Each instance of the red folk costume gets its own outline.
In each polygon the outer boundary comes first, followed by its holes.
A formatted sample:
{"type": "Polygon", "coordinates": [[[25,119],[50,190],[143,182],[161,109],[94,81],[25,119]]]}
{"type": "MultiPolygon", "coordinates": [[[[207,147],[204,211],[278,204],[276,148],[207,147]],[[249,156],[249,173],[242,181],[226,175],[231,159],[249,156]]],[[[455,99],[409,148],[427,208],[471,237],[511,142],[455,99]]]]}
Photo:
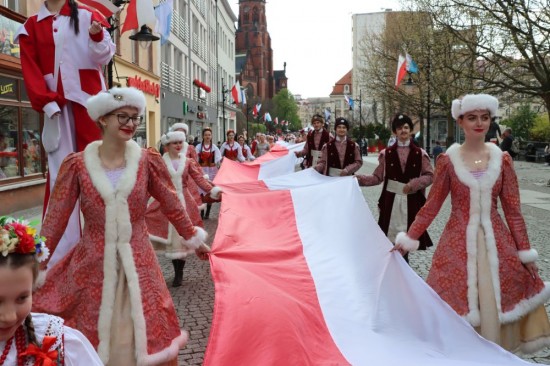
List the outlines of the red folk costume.
{"type": "Polygon", "coordinates": [[[235,141],[231,143],[225,142],[221,145],[220,152],[222,156],[222,157],[235,161],[244,162],[245,160],[244,155],[243,157],[241,146],[237,143],[235,141]]]}
{"type": "MultiPolygon", "coordinates": [[[[92,21],[102,22],[107,25],[105,19],[98,13],[80,5],[78,7],[79,32],[77,35],[70,23],[70,7],[67,0],[58,14],[51,14],[43,3],[38,13],[28,18],[16,35],[21,47],[21,60],[23,76],[30,102],[36,111],[45,113],[42,143],[48,155],[48,174],[49,184],[46,188],[44,209],[48,206],[49,193],[53,189],[61,163],[68,154],[77,151],[81,151],[91,142],[101,138],[100,130],[90,118],[84,106],[87,99],[105,88],[102,67],[108,64],[115,52],[115,46],[106,30],[92,36],[87,31],[92,21]]],[[[78,207],[76,207],[56,257],[52,258],[52,265],[80,239],[80,227],[78,215],[78,207]]]]}
{"type": "MultiPolygon", "coordinates": [[[[196,161],[185,156],[185,152],[181,152],[177,170],[175,169],[168,153],[163,154],[163,160],[167,167],[179,198],[185,206],[190,219],[197,226],[204,226],[200,215],[199,210],[188,188],[187,183],[193,179],[203,191],[217,199],[221,189],[212,186],[203,176],[202,170],[196,161]]],[[[160,202],[156,200],[149,205],[146,214],[146,221],[149,233],[149,238],[153,241],[168,245],[165,253],[167,258],[174,259],[180,259],[185,258],[188,254],[193,252],[195,248],[189,248],[182,244],[181,238],[174,227],[168,220],[162,211],[160,202]]]]}
{"type": "Polygon", "coordinates": [[[305,161],[306,167],[315,167],[321,155],[322,148],[330,141],[330,134],[324,128],[319,131],[312,130],[308,134],[306,139],[306,143],[303,150],[297,156],[305,156],[305,161]]]}
{"type": "Polygon", "coordinates": [[[352,175],[361,167],[363,162],[357,144],[346,137],[342,141],[337,137],[323,146],[321,158],[315,168],[321,174],[332,176],[340,176],[340,172],[343,171],[348,175],[352,175]]]}
{"type": "Polygon", "coordinates": [[[400,233],[397,240],[413,245],[434,219],[450,191],[452,207],[450,218],[444,229],[434,255],[427,282],[454,310],[476,327],[483,323],[483,314],[489,309],[479,304],[487,296],[493,296],[494,315],[502,336],[501,345],[509,350],[529,353],[550,344],[550,325],[543,305],[550,297],[550,287],[537,276],[533,279],[522,263],[533,262],[537,257],[536,251],[531,249],[520,207],[519,189],[512,159],[507,153],[503,153],[496,145],[489,143],[490,157],[486,173],[477,180],[467,168],[460,155],[460,147],[457,143],[438,157],[434,181],[426,203],[417,215],[407,235],[400,233]],[[498,211],[498,198],[501,202],[507,225],[503,221],[498,211]],[[482,276],[490,280],[482,283],[482,276]]]}
{"type": "Polygon", "coordinates": [[[173,224],[179,234],[186,239],[186,245],[196,248],[200,246],[207,234],[201,229],[194,227],[180,202],[165,164],[160,155],[152,150],[141,149],[133,140],[126,142],[125,156],[126,164],[120,180],[114,188],[101,164],[99,153],[100,140],[89,144],[85,151],[68,155],[59,171],[59,179],[52,194],[50,206],[40,233],[46,237],[50,250],[54,251],[76,202],[80,199],[85,224],[81,241],[62,259],[47,272],[45,283],[33,297],[33,309],[54,314],[64,318],[67,324],[82,331],[96,348],[103,362],[107,363],[113,353],[129,347],[140,365],[155,365],[174,359],[187,340],[187,334],[179,328],[179,321],[154,251],[148,239],[145,213],[150,195],[160,202],[164,213],[173,224]],[[120,342],[123,327],[130,345],[120,346],[120,342]]]}

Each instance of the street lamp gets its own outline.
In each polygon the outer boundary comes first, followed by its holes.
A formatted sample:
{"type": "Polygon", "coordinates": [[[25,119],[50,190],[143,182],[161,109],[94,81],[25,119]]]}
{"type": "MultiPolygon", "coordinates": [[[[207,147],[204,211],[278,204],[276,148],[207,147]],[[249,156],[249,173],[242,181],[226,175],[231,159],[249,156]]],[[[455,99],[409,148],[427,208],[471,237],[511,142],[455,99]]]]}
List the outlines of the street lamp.
{"type": "MultiPolygon", "coordinates": [[[[352,99],[355,101],[359,103],[359,109],[360,113],[359,120],[359,139],[358,137],[360,149],[362,155],[362,92],[360,88],[359,93],[359,99],[352,99]]],[[[352,109],[351,105],[350,108],[351,109],[352,109]]]]}
{"type": "Polygon", "coordinates": [[[226,95],[229,91],[226,87],[224,83],[224,78],[221,78],[222,90],[222,106],[223,130],[223,134],[227,133],[226,132],[226,120],[225,111],[226,95]]]}
{"type": "MultiPolygon", "coordinates": [[[[426,72],[427,93],[426,106],[426,152],[430,155],[431,135],[430,127],[431,111],[431,88],[430,84],[431,72],[431,62],[429,57],[426,65],[424,68],[426,72]]],[[[411,76],[411,72],[408,72],[409,77],[404,86],[409,87],[415,86],[411,76]]]]}

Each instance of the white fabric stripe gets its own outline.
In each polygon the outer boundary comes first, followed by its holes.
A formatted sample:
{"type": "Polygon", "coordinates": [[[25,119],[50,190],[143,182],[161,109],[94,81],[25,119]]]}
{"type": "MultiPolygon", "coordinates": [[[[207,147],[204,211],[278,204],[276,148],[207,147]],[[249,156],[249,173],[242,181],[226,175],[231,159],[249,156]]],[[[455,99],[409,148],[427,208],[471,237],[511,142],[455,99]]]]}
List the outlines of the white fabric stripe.
{"type": "MultiPolygon", "coordinates": [[[[398,253],[390,253],[391,244],[379,228],[364,200],[356,180],[352,177],[332,178],[312,189],[303,175],[300,184],[305,187],[291,189],[298,229],[304,249],[304,254],[317,290],[319,302],[328,328],[335,342],[346,359],[353,365],[498,365],[522,365],[528,364],[496,345],[483,339],[460,317],[400,258],[398,253]]],[[[265,182],[270,187],[275,187],[270,180],[265,182]]]]}
{"type": "Polygon", "coordinates": [[[258,175],[258,180],[262,180],[268,178],[289,174],[294,172],[297,159],[294,153],[290,153],[282,157],[272,160],[266,162],[261,164],[258,175]]]}

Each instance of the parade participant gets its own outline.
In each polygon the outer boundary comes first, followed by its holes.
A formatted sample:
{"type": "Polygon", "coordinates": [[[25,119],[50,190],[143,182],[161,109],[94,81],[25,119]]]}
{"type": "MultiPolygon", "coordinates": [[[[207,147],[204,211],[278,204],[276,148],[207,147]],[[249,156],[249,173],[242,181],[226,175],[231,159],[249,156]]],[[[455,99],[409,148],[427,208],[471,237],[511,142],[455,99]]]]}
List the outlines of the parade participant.
{"type": "MultiPolygon", "coordinates": [[[[202,201],[200,192],[199,188],[196,183],[193,179],[189,179],[187,183],[187,187],[193,198],[194,198],[199,209],[199,211],[204,210],[205,206],[202,201]]],[[[186,157],[193,159],[198,163],[198,156],[194,145],[185,141],[184,140],[182,150],[186,151],[186,157]]],[[[183,132],[187,137],[189,134],[189,126],[184,123],[179,122],[174,124],[170,127],[170,131],[178,131],[183,132]]],[[[197,224],[194,222],[195,226],[197,224]]],[[[189,208],[187,211],[189,212],[189,208]]],[[[162,146],[162,140],[161,143],[162,146]]]]}
{"type": "Polygon", "coordinates": [[[256,160],[255,159],[255,158],[251,151],[251,149],[245,143],[245,139],[243,135],[240,135],[238,138],[238,142],[241,147],[243,156],[244,156],[245,160],[250,161],[256,160]]]}
{"type": "Polygon", "coordinates": [[[227,141],[222,144],[220,148],[220,152],[223,158],[227,158],[227,159],[235,161],[243,162],[246,160],[242,154],[242,150],[239,144],[235,142],[235,132],[232,130],[228,130],[226,134],[227,141]]]}
{"type": "Polygon", "coordinates": [[[269,148],[270,150],[274,147],[275,143],[275,137],[271,135],[268,135],[267,138],[267,143],[269,144],[269,148]]]}
{"type": "Polygon", "coordinates": [[[530,246],[525,223],[521,213],[518,181],[510,155],[501,151],[494,143],[485,143],[485,135],[498,109],[498,100],[490,95],[480,94],[476,95],[470,94],[452,102],[452,115],[464,132],[463,145],[455,144],[437,158],[434,182],[426,202],[407,232],[398,234],[394,249],[402,253],[416,249],[420,236],[432,222],[450,192],[452,205],[450,218],[445,227],[434,255],[427,282],[456,312],[470,322],[482,336],[513,352],[531,353],[550,345],[550,324],[543,304],[550,298],[550,288],[540,279],[535,261],[539,255],[530,246]],[[498,198],[505,216],[507,225],[503,221],[498,210],[498,198]]]}
{"type": "Polygon", "coordinates": [[[39,264],[48,257],[49,252],[42,238],[36,234],[36,230],[23,221],[16,220],[10,217],[0,217],[0,349],[2,353],[0,360],[1,365],[52,365],[62,364],[73,365],[80,364],[101,366],[103,364],[90,343],[79,331],[64,325],[63,318],[41,313],[31,313],[33,289],[38,280],[39,264]]]}
{"type": "MultiPolygon", "coordinates": [[[[202,130],[202,141],[196,148],[198,152],[199,162],[204,174],[208,176],[208,178],[212,183],[217,173],[222,157],[220,151],[217,146],[212,143],[212,131],[209,127],[202,130]]],[[[212,203],[205,194],[207,192],[201,192],[202,199],[207,205],[206,211],[203,216],[203,219],[209,219],[212,203]]]]}
{"type": "MultiPolygon", "coordinates": [[[[396,143],[379,153],[379,164],[372,175],[358,175],[357,178],[360,186],[372,186],[384,183],[381,195],[378,202],[380,212],[378,223],[383,232],[387,235],[391,242],[395,243],[396,235],[402,231],[406,231],[425,202],[425,188],[432,184],[433,170],[428,154],[411,142],[411,135],[413,128],[412,120],[406,115],[398,114],[392,119],[392,130],[397,138],[396,143]]],[[[424,250],[428,247],[433,245],[428,233],[424,232],[420,237],[420,249],[424,250]]],[[[408,255],[404,258],[408,261],[408,255]]]]}
{"type": "Polygon", "coordinates": [[[141,149],[132,138],[141,122],[146,103],[143,93],[135,88],[114,88],[106,92],[101,92],[87,101],[89,115],[101,128],[104,139],[89,144],[83,152],[70,154],[62,164],[41,233],[54,253],[75,204],[80,199],[85,224],[81,241],[64,257],[48,270],[43,287],[36,293],[33,309],[61,316],[68,324],[82,331],[96,348],[101,359],[106,365],[133,365],[137,364],[162,365],[175,365],[178,349],[186,345],[187,333],[179,328],[179,321],[154,251],[148,239],[145,217],[147,202],[151,196],[160,202],[163,212],[184,239],[186,245],[195,248],[200,258],[206,259],[209,249],[205,242],[207,234],[202,228],[193,226],[171,182],[170,175],[160,155],[152,149],[141,149]]]}
{"type": "Polygon", "coordinates": [[[251,144],[251,151],[254,156],[256,156],[256,149],[258,142],[259,144],[261,133],[259,132],[257,132],[254,139],[251,144]]]}
{"type": "Polygon", "coordinates": [[[363,161],[358,146],[359,145],[347,138],[347,133],[349,129],[349,122],[340,116],[335,122],[336,137],[323,146],[321,153],[321,157],[315,167],[318,172],[330,176],[345,176],[352,175],[361,168],[363,161]]]}
{"type": "Polygon", "coordinates": [[[324,118],[320,115],[317,114],[312,117],[311,122],[314,129],[308,133],[304,141],[306,142],[302,151],[295,152],[296,157],[305,157],[304,164],[305,167],[315,167],[317,164],[321,156],[321,151],[325,144],[329,142],[331,138],[330,134],[324,127],[324,118]]]}
{"type": "Polygon", "coordinates": [[[266,139],[266,135],[262,133],[259,137],[259,141],[257,145],[256,146],[255,157],[259,157],[265,154],[270,151],[270,146],[266,139]]]}
{"type": "MultiPolygon", "coordinates": [[[[115,47],[108,33],[101,24],[108,25],[104,17],[97,12],[79,4],[74,0],[46,0],[42,4],[38,13],[28,18],[15,37],[20,42],[22,71],[27,93],[33,109],[44,114],[44,122],[42,143],[47,155],[48,168],[46,189],[43,212],[47,212],[50,193],[56,181],[58,172],[63,159],[70,153],[83,150],[89,143],[101,138],[100,130],[89,117],[84,106],[88,98],[106,89],[103,77],[103,66],[108,64],[115,52],[115,47]]],[[[78,242],[80,235],[79,208],[77,204],[58,249],[51,259],[52,265],[78,242]]]]}
{"type": "MultiPolygon", "coordinates": [[[[167,152],[162,156],[167,167],[179,198],[186,209],[193,225],[203,227],[203,223],[194,199],[189,189],[189,182],[194,181],[200,188],[214,199],[219,199],[220,189],[211,185],[203,176],[202,170],[198,163],[192,159],[186,151],[190,146],[185,143],[186,133],[179,131],[172,131],[162,136],[161,140],[167,152]]],[[[187,255],[193,252],[193,248],[189,248],[182,243],[182,239],[161,209],[161,203],[155,199],[147,208],[146,217],[146,223],[151,241],[167,245],[165,252],[166,257],[172,260],[175,275],[172,286],[177,287],[182,286],[183,272],[187,255]]]]}

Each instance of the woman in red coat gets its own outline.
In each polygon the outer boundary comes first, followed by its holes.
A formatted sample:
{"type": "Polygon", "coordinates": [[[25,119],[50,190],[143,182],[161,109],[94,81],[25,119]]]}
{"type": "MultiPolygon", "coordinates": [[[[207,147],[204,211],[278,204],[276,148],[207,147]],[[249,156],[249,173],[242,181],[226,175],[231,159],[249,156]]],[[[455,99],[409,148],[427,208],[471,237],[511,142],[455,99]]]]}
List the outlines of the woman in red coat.
{"type": "Polygon", "coordinates": [[[530,247],[525,223],[521,214],[518,183],[511,157],[492,143],[484,143],[485,135],[498,108],[498,100],[490,95],[465,95],[461,100],[453,101],[452,114],[464,132],[465,139],[462,145],[455,144],[438,157],[433,185],[426,202],[407,232],[398,234],[394,249],[403,253],[418,248],[418,239],[434,219],[449,193],[451,197],[452,211],[435,252],[427,282],[456,312],[470,322],[482,336],[514,352],[531,353],[550,345],[550,324],[543,304],[550,298],[550,288],[539,277],[536,264],[537,252],[530,247]],[[497,210],[499,199],[505,215],[507,226],[497,210]]]}
{"type": "Polygon", "coordinates": [[[133,88],[114,88],[90,98],[87,104],[88,112],[103,130],[103,140],[90,143],[83,152],[70,154],[62,164],[41,233],[46,239],[53,254],[76,202],[80,201],[85,224],[82,239],[63,258],[47,271],[43,287],[33,295],[33,310],[61,316],[68,325],[81,331],[96,348],[101,359],[107,365],[175,365],[179,349],[185,346],[188,336],[179,326],[179,321],[154,251],[149,241],[145,217],[148,199],[152,196],[160,202],[163,212],[184,239],[187,246],[194,248],[199,256],[205,260],[209,249],[204,242],[207,232],[192,224],[176,192],[168,171],[161,157],[156,151],[141,149],[132,139],[141,121],[145,106],[145,98],[142,92],[133,88]]]}

